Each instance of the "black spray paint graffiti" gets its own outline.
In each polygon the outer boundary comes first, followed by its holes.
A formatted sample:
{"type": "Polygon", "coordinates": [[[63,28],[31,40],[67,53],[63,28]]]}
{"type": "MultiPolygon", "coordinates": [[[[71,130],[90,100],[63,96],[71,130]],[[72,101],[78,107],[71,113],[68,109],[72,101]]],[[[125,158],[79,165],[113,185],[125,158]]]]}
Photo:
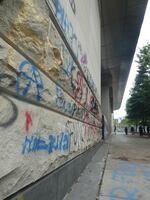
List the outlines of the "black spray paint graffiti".
{"type": "Polygon", "coordinates": [[[75,15],[76,11],[76,8],[75,1],[73,0],[69,0],[71,7],[75,15]]]}
{"type": "Polygon", "coordinates": [[[13,124],[17,118],[18,114],[18,109],[16,105],[12,100],[7,97],[3,95],[1,95],[0,98],[0,103],[1,101],[0,106],[0,127],[4,127],[4,128],[9,126],[13,124]]]}

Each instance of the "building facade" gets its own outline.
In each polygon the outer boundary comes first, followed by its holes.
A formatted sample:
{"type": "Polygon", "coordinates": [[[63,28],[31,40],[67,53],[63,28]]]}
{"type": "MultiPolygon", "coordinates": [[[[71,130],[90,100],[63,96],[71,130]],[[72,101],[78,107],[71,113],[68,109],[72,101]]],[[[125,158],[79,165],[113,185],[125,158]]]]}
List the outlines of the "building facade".
{"type": "MultiPolygon", "coordinates": [[[[101,133],[102,121],[102,115],[104,115],[105,123],[105,134],[111,134],[111,114],[120,104],[138,36],[146,5],[146,1],[141,5],[142,11],[137,13],[140,17],[139,25],[132,44],[121,47],[123,39],[121,38],[118,43],[114,41],[115,33],[114,29],[118,21],[115,21],[118,15],[113,18],[115,10],[126,9],[125,16],[128,16],[128,7],[124,6],[125,0],[121,4],[115,0],[110,12],[109,10],[109,1],[84,0],[1,0],[0,5],[0,112],[0,158],[1,162],[0,167],[0,199],[34,200],[43,199],[41,200],[54,199],[61,200],[71,185],[77,178],[101,143],[102,137],[101,133]],[[123,56],[121,50],[129,53],[123,56]]],[[[119,32],[119,27],[122,27],[124,17],[116,28],[118,31],[118,38],[127,32],[119,32]]],[[[134,1],[139,5],[139,1],[134,1]]]]}

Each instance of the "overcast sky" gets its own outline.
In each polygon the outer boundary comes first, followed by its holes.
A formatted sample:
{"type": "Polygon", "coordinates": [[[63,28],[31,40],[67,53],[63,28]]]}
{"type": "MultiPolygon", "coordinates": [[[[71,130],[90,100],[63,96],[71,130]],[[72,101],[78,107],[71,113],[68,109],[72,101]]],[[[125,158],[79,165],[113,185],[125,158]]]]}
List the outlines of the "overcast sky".
{"type": "Polygon", "coordinates": [[[131,68],[127,83],[123,98],[121,106],[119,110],[114,111],[114,118],[117,119],[124,117],[126,115],[125,108],[126,102],[129,97],[130,90],[133,86],[137,71],[137,65],[136,61],[137,59],[136,55],[141,47],[143,46],[148,42],[150,42],[150,0],[149,0],[146,11],[143,23],[141,30],[141,31],[138,42],[135,53],[131,68]]]}

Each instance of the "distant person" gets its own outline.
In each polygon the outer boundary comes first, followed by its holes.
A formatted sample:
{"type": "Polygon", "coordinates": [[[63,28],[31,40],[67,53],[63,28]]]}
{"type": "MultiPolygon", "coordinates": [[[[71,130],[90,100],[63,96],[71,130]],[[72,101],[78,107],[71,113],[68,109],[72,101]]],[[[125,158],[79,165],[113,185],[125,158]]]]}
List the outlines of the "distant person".
{"type": "Polygon", "coordinates": [[[128,128],[126,126],[124,130],[126,135],[128,135],[128,128]]]}
{"type": "Polygon", "coordinates": [[[135,127],[131,126],[131,130],[132,136],[134,133],[134,128],[135,127]]]}
{"type": "Polygon", "coordinates": [[[102,140],[106,139],[105,138],[104,134],[105,130],[104,131],[105,126],[104,115],[102,115],[102,140]]]}
{"type": "Polygon", "coordinates": [[[143,130],[142,126],[139,126],[139,133],[141,137],[143,134],[143,130]]]}
{"type": "Polygon", "coordinates": [[[116,126],[114,126],[114,132],[116,136],[116,126]]]}
{"type": "Polygon", "coordinates": [[[147,127],[147,134],[149,134],[150,132],[150,127],[148,125],[147,127]]]}

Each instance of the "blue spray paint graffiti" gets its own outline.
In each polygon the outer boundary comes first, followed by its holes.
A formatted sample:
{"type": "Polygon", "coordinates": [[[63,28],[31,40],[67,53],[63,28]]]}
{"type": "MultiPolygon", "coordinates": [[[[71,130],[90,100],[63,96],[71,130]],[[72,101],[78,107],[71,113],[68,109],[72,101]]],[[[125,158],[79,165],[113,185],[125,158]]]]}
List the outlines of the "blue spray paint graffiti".
{"type": "Polygon", "coordinates": [[[23,96],[27,96],[28,92],[30,89],[33,83],[35,85],[36,89],[36,100],[39,101],[40,101],[42,96],[43,90],[43,84],[40,74],[35,66],[30,63],[30,62],[26,60],[22,62],[19,66],[18,72],[21,74],[17,77],[16,91],[17,89],[18,94],[22,95],[23,96]],[[24,88],[20,88],[21,82],[23,80],[25,80],[27,82],[24,88]]]}
{"type": "Polygon", "coordinates": [[[61,5],[59,0],[55,0],[56,16],[65,33],[69,39],[69,42],[72,42],[73,29],[72,25],[68,19],[68,18],[62,6],[63,5],[61,5]]]}
{"type": "Polygon", "coordinates": [[[75,69],[74,65],[73,64],[73,60],[71,59],[69,59],[69,61],[66,72],[68,77],[70,78],[71,77],[72,79],[73,72],[75,69]]]}
{"type": "Polygon", "coordinates": [[[123,181],[124,180],[125,180],[126,177],[136,177],[137,175],[137,171],[141,171],[142,175],[145,180],[150,181],[150,169],[144,165],[142,164],[130,164],[123,162],[119,164],[117,168],[118,169],[113,170],[112,174],[112,178],[113,180],[117,180],[117,178],[121,178],[119,179],[123,181]]]}
{"type": "Polygon", "coordinates": [[[142,174],[144,179],[149,182],[150,182],[150,168],[145,166],[141,165],[142,174]]]}
{"type": "Polygon", "coordinates": [[[66,14],[64,9],[60,2],[60,0],[56,0],[54,1],[55,7],[55,13],[57,18],[59,22],[59,23],[64,31],[68,40],[68,41],[73,49],[75,54],[77,57],[78,59],[80,55],[82,58],[82,49],[80,44],[81,44],[78,39],[75,33],[72,25],[69,19],[68,18],[67,14],[66,14]]]}
{"type": "Polygon", "coordinates": [[[75,112],[77,109],[77,107],[75,103],[67,102],[65,99],[63,91],[60,87],[56,86],[56,95],[57,95],[56,99],[56,103],[58,107],[63,109],[63,111],[67,113],[72,116],[73,116],[75,112]]]}
{"type": "MultiPolygon", "coordinates": [[[[136,188],[130,189],[129,192],[126,186],[130,181],[130,185],[132,183],[136,184],[135,183],[137,179],[136,179],[141,173],[141,178],[142,176],[145,183],[145,181],[149,182],[150,180],[150,170],[148,166],[141,164],[135,164],[129,163],[125,161],[121,161],[116,168],[112,172],[112,180],[115,181],[120,182],[120,187],[118,188],[112,188],[112,189],[109,195],[110,195],[110,200],[113,200],[115,197],[124,199],[137,200],[139,199],[138,196],[140,194],[140,190],[139,190],[136,188]]],[[[146,186],[147,190],[149,187],[146,186]]]]}
{"type": "Polygon", "coordinates": [[[113,200],[116,196],[117,198],[119,194],[120,196],[120,198],[131,200],[138,200],[137,195],[138,190],[136,189],[135,189],[132,191],[128,191],[125,189],[121,187],[117,188],[113,188],[110,193],[109,196],[110,194],[110,200],[113,200]]]}
{"type": "Polygon", "coordinates": [[[65,104],[65,100],[64,97],[65,99],[63,91],[60,87],[56,86],[56,97],[57,95],[56,99],[56,103],[59,108],[63,108],[65,104]]]}
{"type": "Polygon", "coordinates": [[[120,164],[117,168],[118,169],[113,170],[112,173],[112,180],[120,180],[121,182],[125,182],[127,176],[130,177],[135,177],[136,175],[136,166],[132,164],[128,164],[122,163],[124,164],[120,164]]]}
{"type": "Polygon", "coordinates": [[[22,154],[28,154],[32,152],[45,151],[49,154],[53,153],[54,151],[67,152],[69,151],[70,147],[70,135],[71,134],[62,132],[60,135],[49,135],[48,140],[49,141],[46,141],[39,136],[34,135],[32,136],[27,136],[26,135],[25,140],[22,146],[22,154]]]}
{"type": "Polygon", "coordinates": [[[94,92],[96,95],[97,93],[97,91],[96,86],[89,71],[86,66],[87,66],[88,62],[88,58],[86,53],[82,48],[81,42],[79,40],[71,23],[69,19],[67,14],[66,14],[64,9],[62,5],[60,0],[54,0],[55,12],[55,14],[59,23],[63,30],[69,43],[73,50],[81,65],[82,69],[82,70],[87,72],[86,75],[87,80],[91,88],[94,92]]]}

